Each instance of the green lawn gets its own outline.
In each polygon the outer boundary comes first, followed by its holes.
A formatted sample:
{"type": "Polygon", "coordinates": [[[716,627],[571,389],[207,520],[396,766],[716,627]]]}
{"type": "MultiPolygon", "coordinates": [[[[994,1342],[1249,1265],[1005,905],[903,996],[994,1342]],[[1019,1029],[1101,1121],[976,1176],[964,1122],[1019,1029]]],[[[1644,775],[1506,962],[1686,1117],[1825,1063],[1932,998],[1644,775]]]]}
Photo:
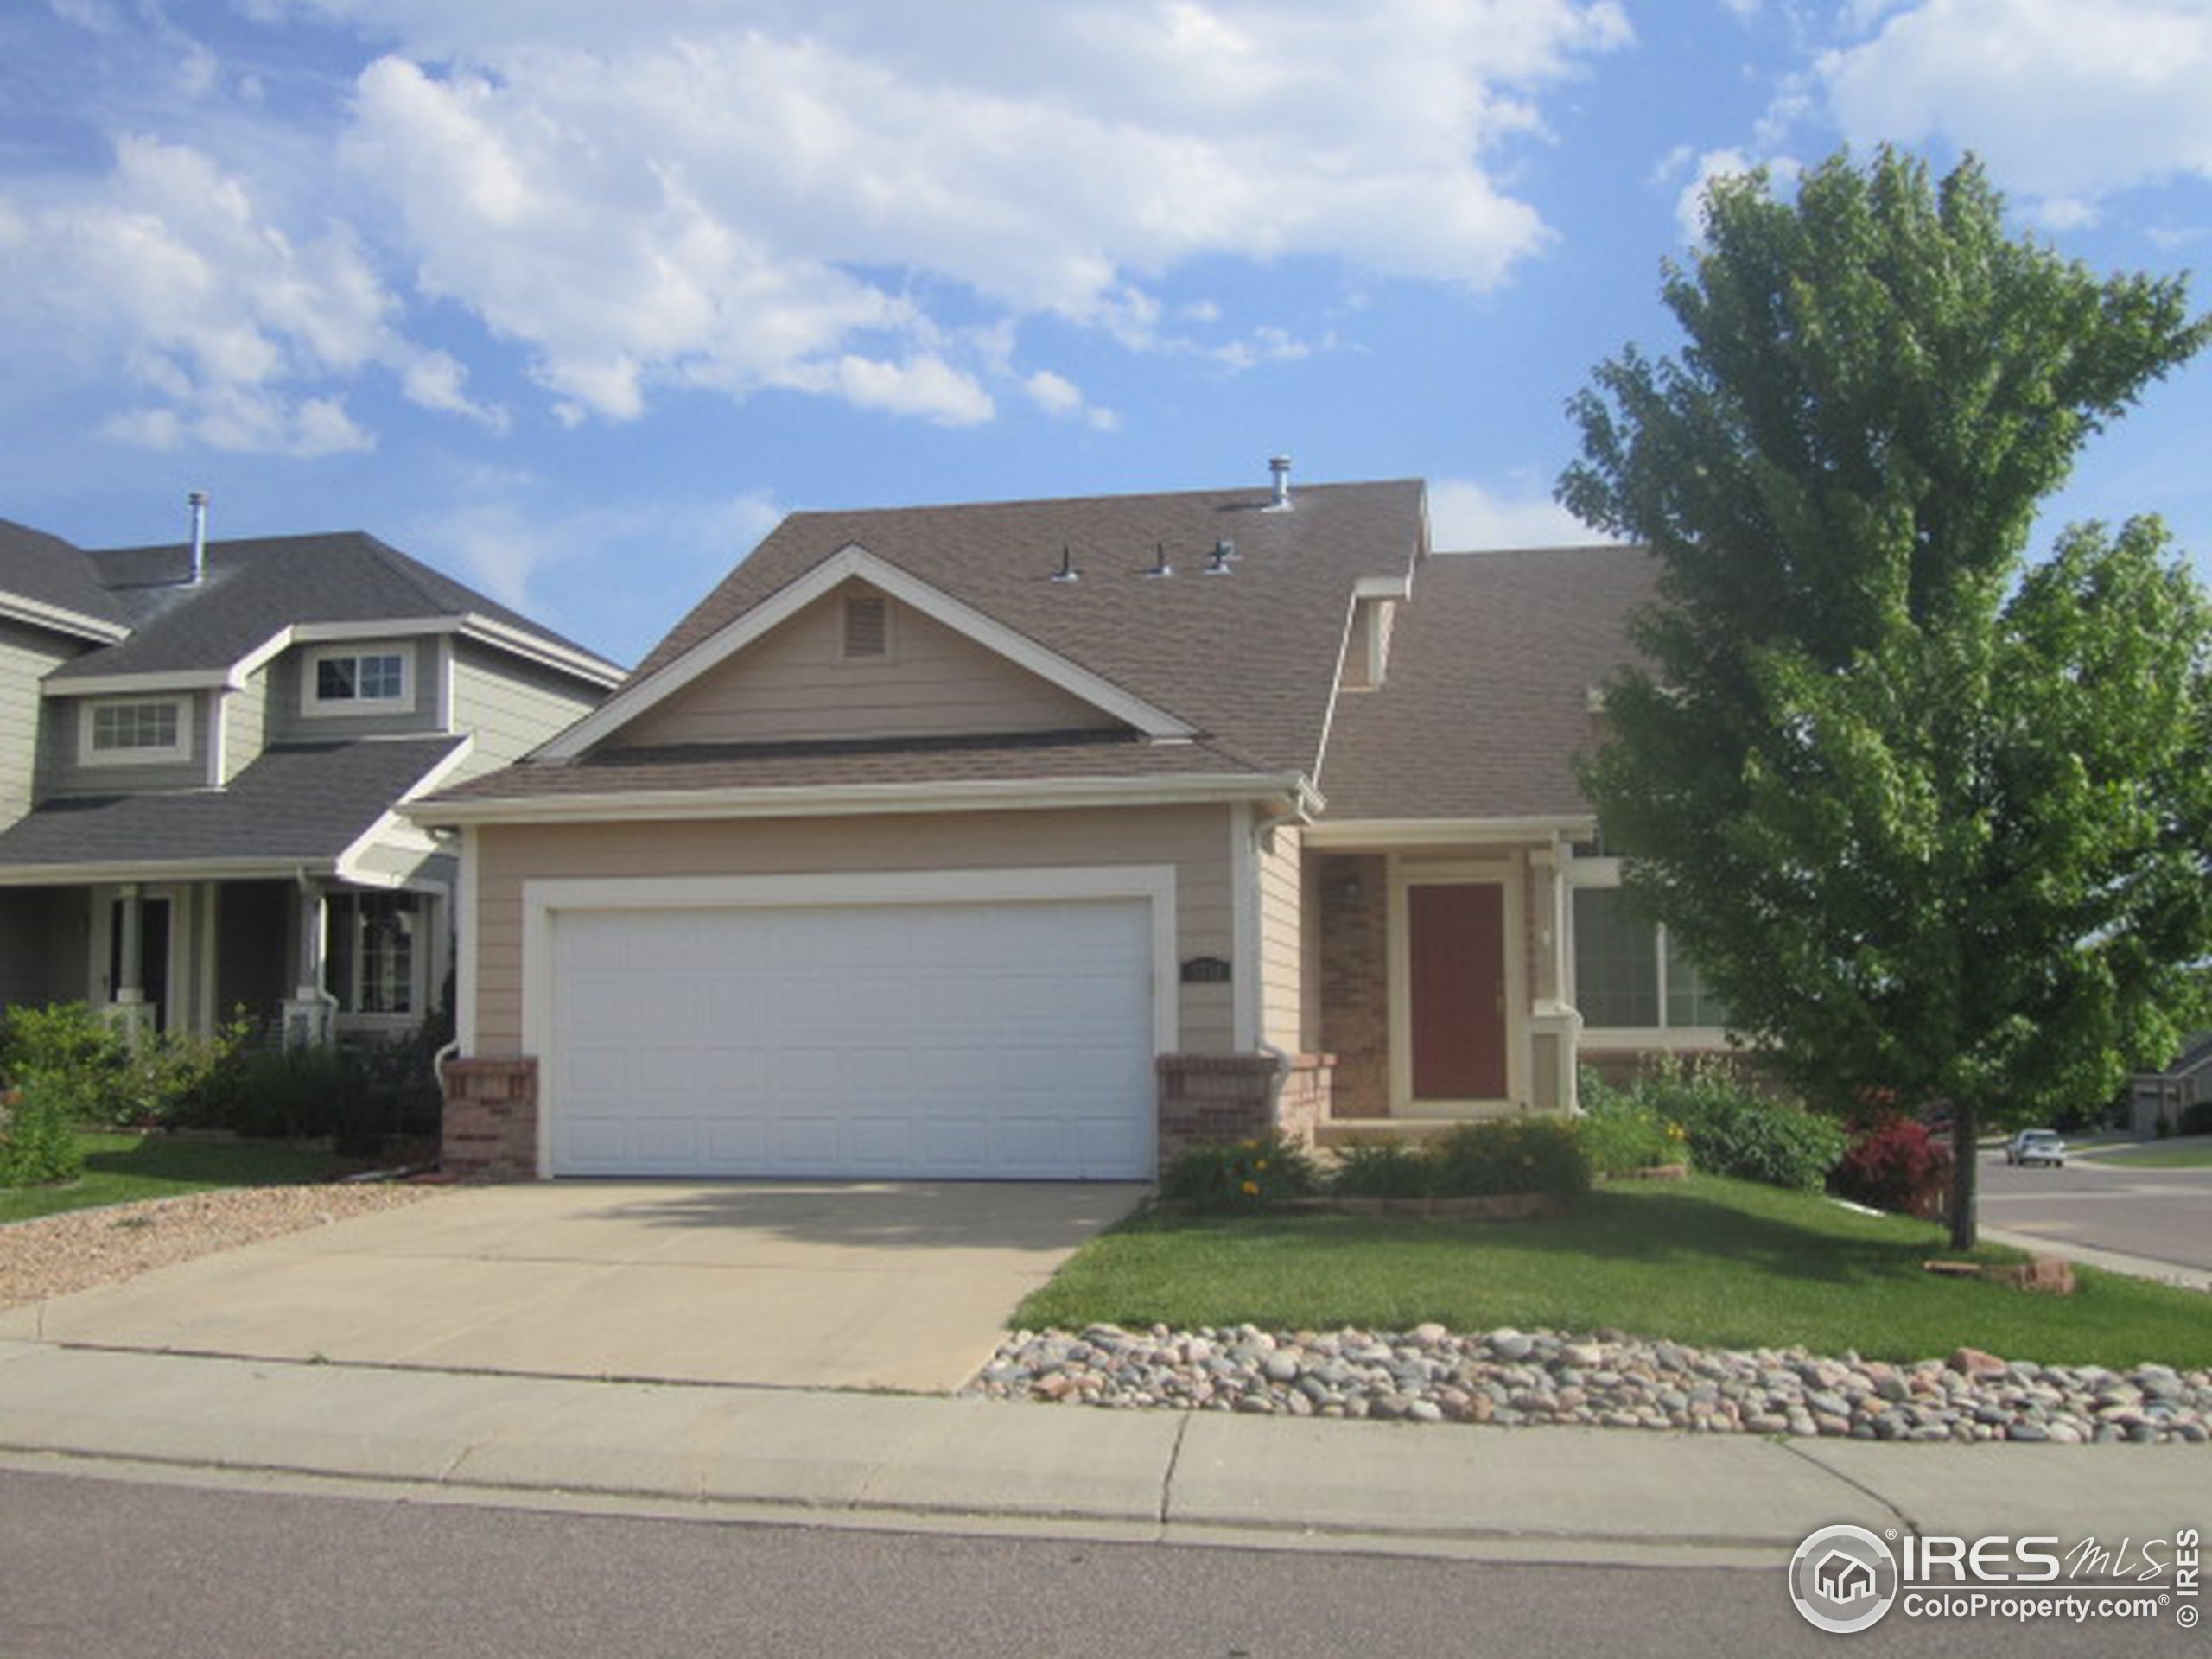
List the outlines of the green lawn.
{"type": "Polygon", "coordinates": [[[78,1136],[88,1154],[82,1179],[64,1185],[0,1189],[0,1224],[72,1210],[226,1187],[305,1183],[327,1179],[361,1166],[357,1160],[276,1145],[124,1134],[86,1134],[78,1136]]]}
{"type": "Polygon", "coordinates": [[[2212,1167],[2212,1144],[2200,1143],[2177,1147],[2118,1147],[2096,1148],[2094,1153],[2085,1150],[2082,1155],[2082,1161],[2118,1166],[2171,1168],[2191,1167],[2212,1167]]]}
{"type": "MultiPolygon", "coordinates": [[[[1961,1344],[2043,1363],[2212,1364],[2212,1297],[2084,1269],[2078,1294],[2061,1299],[1924,1273],[1923,1261],[1949,1255],[1941,1229],[1904,1217],[1863,1216],[1813,1197],[1700,1176],[1681,1182],[1601,1187],[1571,1217],[1550,1222],[1460,1224],[1326,1215],[1173,1218],[1147,1212],[1090,1242],[1015,1313],[1016,1326],[1257,1325],[1267,1328],[1405,1327],[1430,1319],[1465,1332],[1512,1325],[1585,1332],[1605,1327],[1708,1346],[1788,1346],[1894,1360],[1943,1356],[1961,1344]]],[[[2018,1253],[1985,1246],[1980,1260],[2020,1260],[2018,1253]]]]}

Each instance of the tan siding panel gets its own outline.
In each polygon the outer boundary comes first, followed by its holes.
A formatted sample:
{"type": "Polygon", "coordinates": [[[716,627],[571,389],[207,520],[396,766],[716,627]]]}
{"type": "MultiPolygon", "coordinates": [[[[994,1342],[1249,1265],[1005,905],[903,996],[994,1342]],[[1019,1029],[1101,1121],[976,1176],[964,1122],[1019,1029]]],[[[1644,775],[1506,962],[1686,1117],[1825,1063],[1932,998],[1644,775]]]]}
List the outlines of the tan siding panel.
{"type": "Polygon", "coordinates": [[[464,640],[454,642],[453,730],[475,734],[471,754],[449,780],[457,783],[509,764],[542,744],[594,709],[601,695],[566,676],[464,640]]]}
{"type": "Polygon", "coordinates": [[[843,659],[843,598],[876,592],[855,582],[823,598],[632,721],[612,740],[621,746],[1014,733],[1105,728],[1116,723],[1103,712],[909,607],[891,603],[889,653],[880,660],[843,659]]]}
{"type": "Polygon", "coordinates": [[[268,727],[268,670],[264,668],[251,674],[245,687],[223,697],[224,741],[222,783],[227,784],[260,756],[265,744],[268,727]]]}
{"type": "Polygon", "coordinates": [[[12,823],[28,812],[33,802],[38,771],[41,700],[39,683],[50,670],[76,653],[52,638],[10,623],[0,623],[0,825],[12,823]]]}
{"type": "MultiPolygon", "coordinates": [[[[486,1055],[517,1052],[521,1040],[522,884],[534,879],[785,874],[1166,864],[1177,869],[1179,958],[1232,954],[1226,807],[1175,807],[1093,812],[1003,812],[847,819],[483,827],[477,838],[477,1051],[486,1055]]],[[[1195,985],[1180,988],[1180,1047],[1186,1052],[1229,1053],[1233,1046],[1232,987],[1195,985]]]]}
{"type": "Polygon", "coordinates": [[[1262,843],[1257,866],[1260,888],[1260,950],[1263,979],[1262,1037],[1267,1043],[1289,1052],[1303,1052],[1309,1048],[1304,1018],[1302,926],[1303,892],[1301,836],[1296,829],[1278,829],[1262,843]]]}

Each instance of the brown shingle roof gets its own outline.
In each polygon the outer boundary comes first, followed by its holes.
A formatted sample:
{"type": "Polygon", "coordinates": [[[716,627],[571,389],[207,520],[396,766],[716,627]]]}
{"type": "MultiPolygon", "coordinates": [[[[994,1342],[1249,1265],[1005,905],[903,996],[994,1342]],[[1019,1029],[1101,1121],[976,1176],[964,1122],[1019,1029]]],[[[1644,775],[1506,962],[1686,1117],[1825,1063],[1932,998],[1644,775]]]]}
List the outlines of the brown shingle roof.
{"type": "Polygon", "coordinates": [[[1002,737],[867,742],[789,742],[600,750],[575,763],[518,765],[437,795],[436,801],[518,800],[546,801],[611,794],[704,791],[741,789],[802,789],[1094,780],[1160,780],[1241,774],[1251,771],[1244,762],[1202,742],[1158,744],[1120,734],[1092,732],[1002,737]]]}
{"type": "Polygon", "coordinates": [[[1259,769],[1310,772],[1318,760],[1351,589],[1363,576],[1402,576],[1425,543],[1423,486],[1416,480],[1298,486],[1289,511],[1268,511],[1268,488],[868,511],[793,513],[648,656],[632,683],[652,674],[845,547],[854,543],[1176,717],[1259,769]],[[1220,540],[1232,541],[1237,555],[1230,575],[1203,574],[1220,540]],[[1176,574],[1163,580],[1145,576],[1161,546],[1176,574]],[[1065,550],[1082,575],[1076,582],[1052,581],[1065,550]]]}
{"type": "Polygon", "coordinates": [[[1385,685],[1341,696],[1319,782],[1331,820],[1575,816],[1589,810],[1574,779],[1573,760],[1594,742],[1587,695],[1630,658],[1624,631],[1628,616],[1653,596],[1656,570],[1643,549],[1616,546],[1446,556],[1427,559],[1415,574],[1413,600],[1398,613],[1385,685]]]}

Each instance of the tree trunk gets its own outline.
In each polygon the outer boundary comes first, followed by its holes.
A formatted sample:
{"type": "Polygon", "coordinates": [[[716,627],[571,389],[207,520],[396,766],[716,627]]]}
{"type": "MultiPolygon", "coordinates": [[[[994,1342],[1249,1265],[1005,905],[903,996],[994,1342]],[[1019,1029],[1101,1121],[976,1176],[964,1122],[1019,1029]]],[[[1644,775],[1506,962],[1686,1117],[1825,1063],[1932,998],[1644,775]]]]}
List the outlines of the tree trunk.
{"type": "Polygon", "coordinates": [[[1973,1249],[1977,1243],[1978,1115],[1974,1102],[1958,1101],[1952,1103],[1952,1149],[1954,1160],[1949,1209],[1951,1248],[1962,1252],[1973,1249]]]}

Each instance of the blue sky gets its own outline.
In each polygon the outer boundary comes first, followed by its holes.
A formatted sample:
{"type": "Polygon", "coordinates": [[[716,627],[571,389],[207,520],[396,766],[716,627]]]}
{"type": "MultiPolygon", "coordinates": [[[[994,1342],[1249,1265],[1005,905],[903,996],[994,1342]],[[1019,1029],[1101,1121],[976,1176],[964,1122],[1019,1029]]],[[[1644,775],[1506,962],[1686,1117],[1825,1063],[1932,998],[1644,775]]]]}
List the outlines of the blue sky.
{"type": "MultiPolygon", "coordinates": [[[[1575,446],[1563,404],[1624,342],[1670,350],[1658,268],[1688,248],[1701,177],[1897,141],[1947,168],[1965,148],[1980,153],[2021,227],[2100,270],[2184,270],[2212,251],[2212,6],[2204,0],[5,0],[0,35],[0,514],[92,546],[181,537],[188,489],[209,489],[217,536],[366,528],[623,660],[634,659],[785,511],[1264,483],[1268,454],[1290,453],[1303,480],[1425,476],[1440,546],[1457,550],[1578,540],[1549,492],[1575,446]]],[[[2050,519],[2163,512],[2202,569],[2212,550],[2212,361],[2199,361],[2097,442],[2050,519]]]]}

